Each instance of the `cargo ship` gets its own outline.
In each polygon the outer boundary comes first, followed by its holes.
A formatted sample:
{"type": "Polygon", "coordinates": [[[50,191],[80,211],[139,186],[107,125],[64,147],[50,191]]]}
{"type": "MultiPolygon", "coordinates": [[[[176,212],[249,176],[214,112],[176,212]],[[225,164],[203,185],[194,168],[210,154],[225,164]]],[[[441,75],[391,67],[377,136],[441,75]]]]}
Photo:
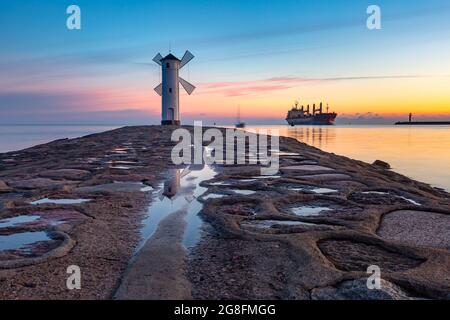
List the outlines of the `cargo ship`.
{"type": "Polygon", "coordinates": [[[327,112],[323,114],[323,106],[321,102],[318,108],[316,110],[316,106],[314,103],[312,109],[312,114],[310,111],[310,105],[307,105],[306,110],[303,104],[300,108],[298,105],[298,102],[296,102],[294,107],[289,111],[287,115],[286,120],[290,126],[301,125],[333,125],[337,116],[334,112],[330,113],[328,105],[327,106],[327,112]]]}

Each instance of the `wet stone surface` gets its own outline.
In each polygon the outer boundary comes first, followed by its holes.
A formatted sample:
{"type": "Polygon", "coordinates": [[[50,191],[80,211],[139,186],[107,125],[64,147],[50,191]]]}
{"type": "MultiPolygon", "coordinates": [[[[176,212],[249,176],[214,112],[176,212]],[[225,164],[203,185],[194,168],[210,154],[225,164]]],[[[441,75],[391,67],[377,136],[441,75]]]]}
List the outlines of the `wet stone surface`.
{"type": "Polygon", "coordinates": [[[369,289],[367,286],[367,278],[361,278],[363,279],[350,280],[342,282],[336,287],[331,287],[312,289],[311,296],[313,300],[414,300],[416,298],[409,295],[400,287],[381,278],[381,289],[369,289]]]}
{"type": "Polygon", "coordinates": [[[344,240],[327,240],[319,243],[319,247],[328,259],[339,269],[345,271],[363,271],[365,272],[370,265],[377,265],[385,272],[396,272],[408,270],[418,266],[425,261],[423,260],[409,257],[400,253],[389,251],[381,247],[376,245],[344,240]]]}
{"type": "Polygon", "coordinates": [[[378,234],[385,239],[408,245],[440,248],[450,250],[450,215],[440,213],[424,211],[403,210],[399,210],[388,213],[384,216],[380,227],[378,230],[378,234]]]}
{"type": "MultiPolygon", "coordinates": [[[[210,167],[182,166],[175,168],[171,165],[172,127],[145,126],[123,128],[82,138],[61,140],[0,156],[0,230],[5,250],[0,251],[0,263],[30,259],[33,263],[0,271],[0,299],[99,299],[144,297],[154,299],[410,299],[409,291],[425,297],[443,299],[450,293],[448,233],[450,198],[447,193],[383,168],[324,152],[289,138],[280,137],[280,147],[272,151],[280,156],[280,172],[262,177],[261,165],[236,165],[218,164],[210,167]],[[396,277],[379,292],[366,292],[361,278],[369,265],[379,265],[383,273],[396,277]],[[75,262],[83,267],[83,273],[89,277],[83,284],[83,290],[68,291],[60,289],[67,279],[67,266],[75,262]],[[372,191],[385,191],[390,194],[366,193],[372,191]],[[423,210],[405,213],[405,208],[423,210]],[[31,242],[19,238],[31,235],[31,242]],[[307,212],[319,208],[331,210],[307,212]],[[45,199],[34,206],[29,203],[45,199]],[[118,284],[125,290],[116,292],[118,284]],[[47,254],[58,251],[58,256],[47,254]]],[[[261,155],[247,154],[246,159],[259,159],[261,155]]]]}
{"type": "Polygon", "coordinates": [[[364,192],[358,192],[352,193],[349,197],[350,200],[360,203],[364,204],[379,205],[410,204],[417,205],[421,205],[413,200],[403,196],[399,196],[388,192],[378,191],[366,191],[364,192]]]}
{"type": "Polygon", "coordinates": [[[52,239],[46,231],[36,231],[34,232],[27,232],[15,233],[8,235],[0,235],[0,259],[4,261],[12,260],[31,257],[37,257],[57,247],[61,241],[57,239],[52,239]]]}

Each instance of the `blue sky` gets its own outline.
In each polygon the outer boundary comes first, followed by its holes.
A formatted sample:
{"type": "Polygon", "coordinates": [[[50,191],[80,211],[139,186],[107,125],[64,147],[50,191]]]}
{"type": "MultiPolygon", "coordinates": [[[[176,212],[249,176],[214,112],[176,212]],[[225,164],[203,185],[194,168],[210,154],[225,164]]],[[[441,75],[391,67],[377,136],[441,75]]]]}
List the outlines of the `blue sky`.
{"type": "MultiPolygon", "coordinates": [[[[159,70],[151,60],[157,52],[167,53],[170,45],[173,53],[181,56],[187,48],[197,56],[182,75],[199,88],[193,97],[182,97],[182,110],[188,119],[202,117],[226,121],[231,118],[237,103],[242,103],[248,110],[247,118],[258,118],[254,110],[261,107],[272,122],[285,117],[283,112],[264,103],[269,95],[272,103],[287,109],[297,93],[311,100],[320,99],[319,89],[306,86],[300,80],[291,86],[269,86],[266,82],[273,78],[294,79],[319,79],[328,81],[322,86],[324,99],[332,100],[341,89],[340,84],[330,87],[330,79],[353,81],[355,90],[360,88],[357,78],[374,77],[400,77],[397,81],[400,90],[406,95],[408,90],[400,82],[403,77],[421,78],[425,87],[438,77],[440,82],[448,83],[450,42],[450,3],[446,0],[416,1],[392,0],[384,1],[344,0],[327,1],[275,0],[168,1],[44,0],[0,1],[0,69],[0,123],[92,122],[97,123],[156,123],[159,118],[159,98],[151,91],[159,82],[159,70]],[[382,30],[369,32],[366,27],[366,7],[375,3],[382,8],[382,30]],[[82,30],[70,31],[66,28],[66,9],[71,3],[80,6],[82,14],[82,30]],[[235,91],[210,90],[225,83],[234,83],[235,91]],[[223,111],[210,111],[215,105],[223,111]],[[227,113],[222,109],[234,109],[227,113]]],[[[361,113],[383,113],[387,107],[378,110],[361,97],[369,85],[378,86],[361,78],[365,85],[354,98],[360,99],[361,113]]],[[[429,97],[422,95],[416,98],[435,100],[441,113],[447,111],[442,105],[450,101],[439,91],[429,91],[429,97]]],[[[348,98],[336,98],[335,105],[350,117],[357,116],[348,98]]],[[[355,93],[347,86],[347,97],[355,93]]]]}

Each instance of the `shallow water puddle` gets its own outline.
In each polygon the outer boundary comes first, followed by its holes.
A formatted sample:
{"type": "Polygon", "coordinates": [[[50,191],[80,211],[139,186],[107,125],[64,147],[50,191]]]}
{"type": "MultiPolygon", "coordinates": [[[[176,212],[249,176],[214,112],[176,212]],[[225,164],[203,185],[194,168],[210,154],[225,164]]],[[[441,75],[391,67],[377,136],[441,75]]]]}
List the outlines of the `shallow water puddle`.
{"type": "Polygon", "coordinates": [[[50,204],[65,205],[80,204],[92,201],[89,199],[53,199],[46,198],[35,201],[29,203],[33,205],[50,204]]]}
{"type": "Polygon", "coordinates": [[[296,207],[291,209],[291,212],[296,215],[301,216],[315,216],[319,215],[323,212],[332,210],[332,209],[327,207],[311,206],[299,206],[301,207],[296,207]]]}
{"type": "Polygon", "coordinates": [[[228,195],[224,194],[211,193],[201,198],[204,200],[213,199],[218,199],[226,197],[228,195]]]}
{"type": "Polygon", "coordinates": [[[366,191],[361,193],[366,194],[370,194],[385,195],[389,195],[389,193],[388,192],[372,191],[366,191]]]}
{"type": "Polygon", "coordinates": [[[298,221],[282,220],[248,220],[242,223],[241,222],[241,226],[245,228],[255,228],[268,229],[273,227],[277,225],[286,226],[297,226],[301,225],[308,226],[315,226],[315,224],[298,221]]]}
{"type": "Polygon", "coordinates": [[[285,156],[289,157],[290,156],[300,156],[300,154],[298,153],[287,152],[283,152],[278,150],[271,150],[271,155],[276,155],[281,157],[285,156]]]}
{"type": "MultiPolygon", "coordinates": [[[[195,246],[200,239],[202,220],[198,215],[204,206],[198,200],[208,189],[199,185],[203,182],[214,178],[216,173],[212,168],[207,165],[201,166],[193,165],[184,169],[173,169],[169,171],[169,177],[160,188],[159,192],[155,192],[156,197],[152,202],[147,211],[147,216],[143,222],[143,226],[141,230],[142,240],[137,249],[140,250],[148,239],[153,235],[161,221],[170,214],[180,211],[186,211],[185,219],[187,223],[183,238],[183,244],[187,249],[195,246]]],[[[207,197],[213,197],[210,193],[207,197]]]]}
{"type": "Polygon", "coordinates": [[[252,190],[247,190],[233,189],[232,191],[237,194],[242,195],[251,195],[256,193],[256,191],[252,190]]]}
{"type": "Polygon", "coordinates": [[[136,161],[129,161],[115,160],[111,160],[106,163],[114,165],[118,164],[123,165],[135,165],[139,163],[136,161]]]}
{"type": "Polygon", "coordinates": [[[335,189],[325,188],[315,188],[311,190],[313,192],[318,194],[322,194],[335,193],[339,191],[335,189]]]}
{"type": "Polygon", "coordinates": [[[33,215],[23,215],[19,216],[0,220],[0,228],[6,228],[18,226],[22,224],[28,223],[36,221],[41,218],[39,217],[41,216],[33,215]]]}
{"type": "MultiPolygon", "coordinates": [[[[393,195],[393,196],[404,200],[412,204],[417,206],[421,206],[422,204],[414,200],[403,196],[393,195]]],[[[368,194],[385,195],[389,195],[391,194],[387,192],[373,191],[364,191],[366,192],[362,192],[362,194],[368,194]]]]}
{"type": "Polygon", "coordinates": [[[248,182],[248,183],[257,181],[257,179],[239,179],[239,182],[244,182],[244,183],[248,182]]]}
{"type": "Polygon", "coordinates": [[[29,251],[31,246],[37,242],[48,241],[52,240],[47,234],[46,232],[26,232],[22,233],[18,233],[4,236],[0,234],[0,251],[13,250],[24,250],[29,251]]]}
{"type": "Polygon", "coordinates": [[[403,196],[400,196],[398,197],[412,204],[417,206],[421,206],[421,204],[417,202],[416,201],[403,196]]]}
{"type": "Polygon", "coordinates": [[[140,191],[143,192],[149,192],[154,190],[154,188],[150,186],[145,186],[141,188],[140,191]]]}
{"type": "Polygon", "coordinates": [[[261,176],[252,177],[255,179],[277,179],[282,177],[278,175],[270,175],[264,176],[265,175],[261,176]]]}
{"type": "Polygon", "coordinates": [[[316,187],[308,185],[299,185],[295,187],[294,187],[287,185],[281,185],[281,187],[286,188],[292,191],[303,192],[312,192],[318,194],[326,194],[339,192],[338,190],[334,189],[318,187],[316,187]]]}
{"type": "Polygon", "coordinates": [[[219,181],[221,182],[216,182],[210,183],[210,185],[215,186],[230,186],[233,184],[222,181],[219,181]]]}

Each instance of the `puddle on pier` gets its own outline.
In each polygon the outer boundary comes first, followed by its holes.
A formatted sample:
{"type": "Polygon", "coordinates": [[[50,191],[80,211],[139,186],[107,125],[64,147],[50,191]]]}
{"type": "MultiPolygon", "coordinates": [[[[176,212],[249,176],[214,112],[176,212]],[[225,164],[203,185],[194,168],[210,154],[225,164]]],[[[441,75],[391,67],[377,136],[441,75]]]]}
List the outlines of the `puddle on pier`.
{"type": "Polygon", "coordinates": [[[389,195],[389,193],[388,192],[372,191],[364,191],[366,192],[362,192],[362,194],[369,194],[384,195],[389,195]]]}
{"type": "Polygon", "coordinates": [[[281,220],[247,220],[241,223],[241,227],[245,229],[268,229],[272,228],[276,226],[316,226],[316,224],[303,222],[299,221],[281,220]]]}
{"type": "Polygon", "coordinates": [[[274,186],[276,187],[286,189],[293,191],[302,192],[306,191],[307,192],[312,192],[318,194],[323,194],[336,193],[340,191],[336,189],[318,187],[310,185],[306,185],[291,183],[282,183],[274,186]]]}
{"type": "Polygon", "coordinates": [[[335,193],[339,191],[335,189],[325,188],[315,188],[311,190],[313,192],[318,194],[322,194],[335,193]]]}
{"type": "Polygon", "coordinates": [[[29,232],[19,233],[8,235],[0,235],[0,251],[18,250],[27,251],[31,251],[33,245],[37,244],[38,242],[49,241],[54,240],[49,237],[47,233],[43,231],[39,232],[29,232]]]}
{"type": "Polygon", "coordinates": [[[227,182],[219,181],[221,182],[215,182],[209,184],[212,186],[231,186],[232,184],[227,182]]]}
{"type": "Polygon", "coordinates": [[[7,228],[19,226],[27,223],[34,222],[40,219],[40,216],[34,215],[23,215],[19,216],[0,220],[0,229],[3,228],[7,228]]]}
{"type": "Polygon", "coordinates": [[[339,191],[335,189],[324,188],[320,188],[302,187],[293,187],[295,188],[290,188],[290,190],[295,191],[309,191],[318,194],[324,194],[335,193],[339,191]]]}
{"type": "Polygon", "coordinates": [[[89,199],[53,199],[46,198],[31,202],[30,204],[35,205],[49,204],[66,205],[81,204],[92,201],[89,199]]]}
{"type": "Polygon", "coordinates": [[[421,206],[421,204],[416,201],[403,196],[400,196],[398,197],[412,204],[417,206],[421,206]]]}
{"type": "Polygon", "coordinates": [[[291,208],[291,212],[296,215],[299,216],[315,216],[319,215],[323,212],[332,210],[332,209],[327,207],[311,206],[299,206],[301,207],[297,207],[291,208]]]}
{"type": "Polygon", "coordinates": [[[256,176],[252,178],[257,179],[278,179],[282,177],[279,175],[269,175],[265,176],[264,175],[260,176],[256,176]]]}
{"type": "Polygon", "coordinates": [[[252,190],[244,190],[238,189],[235,189],[231,190],[233,193],[241,195],[252,195],[256,193],[256,191],[252,190]]]}
{"type": "Polygon", "coordinates": [[[112,160],[107,162],[109,164],[116,165],[120,164],[118,165],[136,165],[140,163],[136,161],[128,161],[116,160],[112,160]]]}
{"type": "Polygon", "coordinates": [[[196,245],[200,239],[201,233],[202,220],[198,215],[204,206],[198,200],[208,189],[200,185],[202,182],[210,180],[216,176],[216,172],[208,165],[192,165],[184,169],[170,169],[168,175],[168,179],[160,186],[160,190],[154,193],[155,197],[147,211],[147,216],[144,220],[141,232],[142,240],[137,249],[138,252],[144,245],[147,240],[153,235],[161,221],[169,215],[178,211],[182,210],[186,211],[185,219],[187,223],[183,238],[183,244],[185,248],[190,248],[196,245]]]}
{"type": "Polygon", "coordinates": [[[245,183],[249,183],[257,181],[257,179],[240,179],[237,181],[245,183]]]}
{"type": "Polygon", "coordinates": [[[204,200],[213,199],[218,199],[226,197],[228,195],[224,194],[211,193],[201,198],[204,200]]]}
{"type": "MultiPolygon", "coordinates": [[[[412,204],[417,206],[421,206],[422,204],[414,200],[403,196],[393,195],[393,196],[406,201],[412,204]]],[[[366,194],[383,195],[387,195],[385,196],[391,195],[391,194],[387,192],[375,191],[364,191],[366,192],[362,192],[362,194],[366,194]]]]}

